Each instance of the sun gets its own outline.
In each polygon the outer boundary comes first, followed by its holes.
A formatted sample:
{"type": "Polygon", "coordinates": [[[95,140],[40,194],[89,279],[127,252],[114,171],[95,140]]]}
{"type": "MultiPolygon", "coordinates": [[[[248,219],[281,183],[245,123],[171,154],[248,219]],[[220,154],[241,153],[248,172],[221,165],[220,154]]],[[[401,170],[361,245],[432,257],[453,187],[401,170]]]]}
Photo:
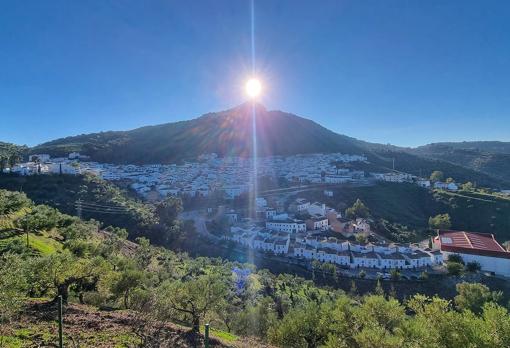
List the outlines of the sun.
{"type": "Polygon", "coordinates": [[[259,96],[261,92],[262,87],[260,82],[257,78],[252,78],[247,81],[246,86],[246,92],[250,98],[255,98],[259,96]]]}

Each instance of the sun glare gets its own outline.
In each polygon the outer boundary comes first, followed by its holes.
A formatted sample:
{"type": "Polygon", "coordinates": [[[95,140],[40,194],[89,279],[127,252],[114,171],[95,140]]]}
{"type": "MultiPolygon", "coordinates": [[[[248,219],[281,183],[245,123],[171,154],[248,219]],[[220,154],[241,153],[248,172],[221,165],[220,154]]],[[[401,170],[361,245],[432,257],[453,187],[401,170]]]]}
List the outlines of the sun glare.
{"type": "Polygon", "coordinates": [[[262,87],[260,81],[257,79],[253,78],[249,80],[248,80],[246,84],[246,92],[250,98],[255,98],[260,95],[262,87]]]}

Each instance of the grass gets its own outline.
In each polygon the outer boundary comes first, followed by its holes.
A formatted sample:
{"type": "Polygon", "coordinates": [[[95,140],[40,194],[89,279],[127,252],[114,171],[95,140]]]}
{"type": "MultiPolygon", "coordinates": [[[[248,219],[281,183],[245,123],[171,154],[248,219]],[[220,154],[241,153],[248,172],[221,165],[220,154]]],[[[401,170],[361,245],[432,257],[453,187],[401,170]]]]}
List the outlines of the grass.
{"type": "MultiPolygon", "coordinates": [[[[210,327],[210,335],[213,337],[218,338],[226,342],[234,342],[238,340],[238,336],[235,335],[225,331],[220,330],[210,327]]],[[[200,331],[203,335],[205,332],[205,326],[201,326],[200,331]]]]}
{"type": "MultiPolygon", "coordinates": [[[[40,234],[29,233],[29,245],[34,251],[43,255],[48,255],[56,252],[62,250],[62,244],[49,237],[47,234],[40,234]]],[[[3,247],[13,240],[20,240],[24,243],[26,243],[26,234],[17,234],[19,235],[8,237],[9,238],[0,239],[0,248],[3,247]]]]}
{"type": "Polygon", "coordinates": [[[0,335],[0,347],[19,348],[23,347],[23,340],[17,337],[13,336],[6,336],[0,335]]]}

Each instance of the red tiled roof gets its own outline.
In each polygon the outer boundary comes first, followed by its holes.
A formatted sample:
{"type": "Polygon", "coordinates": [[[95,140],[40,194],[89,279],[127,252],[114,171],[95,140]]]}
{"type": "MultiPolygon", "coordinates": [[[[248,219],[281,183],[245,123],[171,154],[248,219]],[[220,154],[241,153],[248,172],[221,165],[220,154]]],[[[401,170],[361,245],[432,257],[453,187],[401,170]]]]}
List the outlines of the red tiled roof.
{"type": "Polygon", "coordinates": [[[440,244],[441,251],[457,253],[463,253],[505,258],[510,258],[510,252],[508,252],[497,242],[492,234],[473,232],[460,231],[440,230],[437,237],[435,238],[435,242],[440,244]]]}

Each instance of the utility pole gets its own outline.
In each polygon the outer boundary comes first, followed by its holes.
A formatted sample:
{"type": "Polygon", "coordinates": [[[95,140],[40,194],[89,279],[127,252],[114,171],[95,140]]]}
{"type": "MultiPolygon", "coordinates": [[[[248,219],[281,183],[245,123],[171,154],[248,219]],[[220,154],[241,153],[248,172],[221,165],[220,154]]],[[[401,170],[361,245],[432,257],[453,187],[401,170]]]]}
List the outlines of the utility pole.
{"type": "Polygon", "coordinates": [[[80,219],[82,218],[82,210],[81,199],[78,199],[76,203],[76,210],[77,214],[80,219]]]}
{"type": "Polygon", "coordinates": [[[393,165],[393,172],[395,169],[395,158],[392,159],[393,165]]]}

